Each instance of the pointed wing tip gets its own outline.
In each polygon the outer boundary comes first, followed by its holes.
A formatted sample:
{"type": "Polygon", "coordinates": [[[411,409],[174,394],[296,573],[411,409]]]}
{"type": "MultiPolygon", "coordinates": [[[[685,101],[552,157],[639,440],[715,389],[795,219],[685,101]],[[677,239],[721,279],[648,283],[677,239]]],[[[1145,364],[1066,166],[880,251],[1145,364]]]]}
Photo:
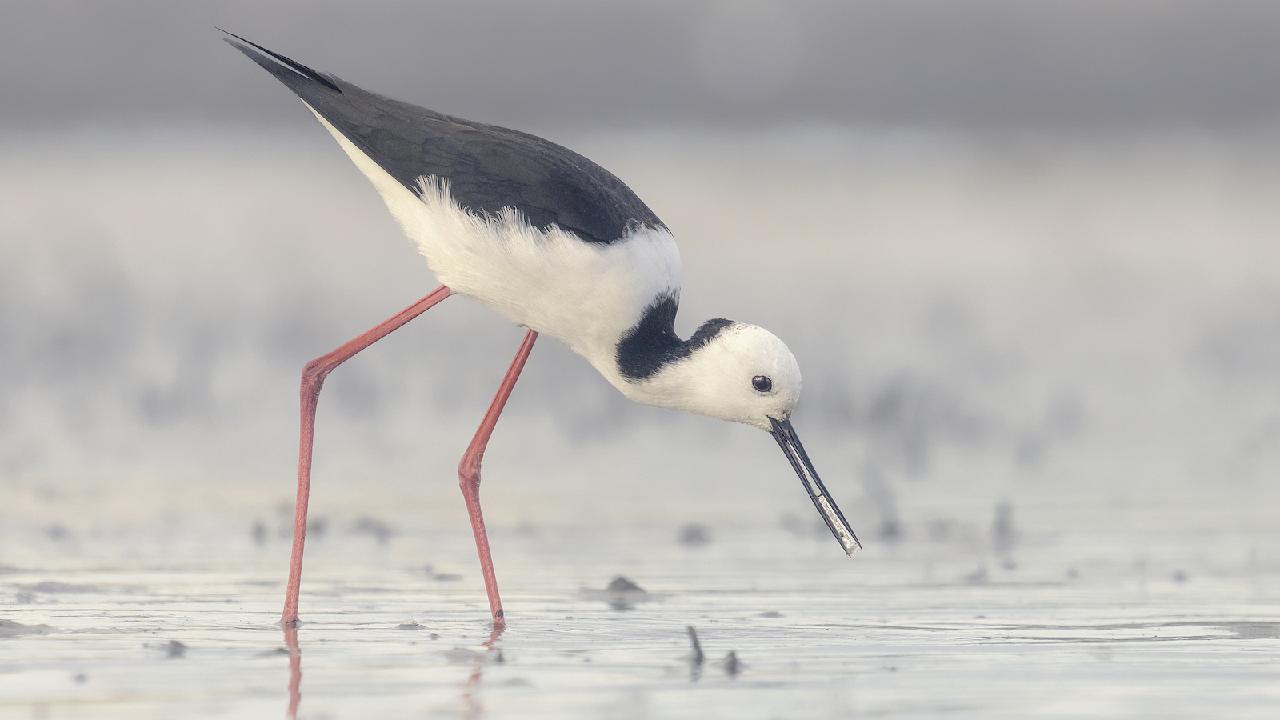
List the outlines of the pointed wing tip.
{"type": "Polygon", "coordinates": [[[297,90],[288,80],[290,76],[307,79],[339,94],[343,94],[342,90],[335,82],[316,70],[283,55],[270,50],[239,35],[217,26],[213,27],[225,35],[222,40],[230,45],[270,72],[287,85],[297,90]]]}

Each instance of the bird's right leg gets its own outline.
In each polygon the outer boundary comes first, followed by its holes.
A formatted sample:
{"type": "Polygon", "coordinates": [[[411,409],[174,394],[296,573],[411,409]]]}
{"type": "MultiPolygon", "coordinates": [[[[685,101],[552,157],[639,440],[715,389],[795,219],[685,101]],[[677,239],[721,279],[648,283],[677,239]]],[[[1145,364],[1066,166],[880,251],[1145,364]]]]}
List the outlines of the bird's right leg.
{"type": "Polygon", "coordinates": [[[298,618],[298,605],[309,496],[315,417],[320,390],[327,375],[339,365],[448,297],[452,293],[449,287],[442,285],[429,294],[403,310],[334,350],[307,363],[302,372],[300,391],[301,417],[296,508],[290,568],[282,619],[285,628],[296,625],[298,618]]]}

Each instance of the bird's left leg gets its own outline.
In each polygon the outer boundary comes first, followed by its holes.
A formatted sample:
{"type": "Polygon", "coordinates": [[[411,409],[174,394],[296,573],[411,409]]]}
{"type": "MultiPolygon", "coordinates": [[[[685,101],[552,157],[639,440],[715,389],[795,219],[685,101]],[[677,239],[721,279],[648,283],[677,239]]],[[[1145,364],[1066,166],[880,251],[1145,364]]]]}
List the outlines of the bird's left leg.
{"type": "Polygon", "coordinates": [[[496,633],[506,626],[479,499],[479,487],[481,479],[481,466],[486,447],[495,426],[508,398],[514,387],[537,338],[537,332],[528,330],[501,384],[459,465],[459,481],[470,518],[496,633]]]}

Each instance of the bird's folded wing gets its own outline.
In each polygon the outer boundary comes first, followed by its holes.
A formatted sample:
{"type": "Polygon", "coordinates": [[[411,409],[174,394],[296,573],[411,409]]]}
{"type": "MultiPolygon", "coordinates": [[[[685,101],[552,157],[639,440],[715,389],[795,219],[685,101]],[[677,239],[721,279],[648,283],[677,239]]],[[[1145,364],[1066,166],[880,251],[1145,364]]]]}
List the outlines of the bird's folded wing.
{"type": "Polygon", "coordinates": [[[278,79],[392,177],[416,194],[422,177],[447,179],[454,199],[469,211],[495,215],[506,207],[516,208],[530,224],[541,229],[554,224],[588,242],[607,243],[619,240],[637,227],[662,228],[661,220],[618,178],[583,156],[542,138],[500,127],[463,120],[372,93],[332,75],[322,73],[229,32],[227,41],[278,79]]]}

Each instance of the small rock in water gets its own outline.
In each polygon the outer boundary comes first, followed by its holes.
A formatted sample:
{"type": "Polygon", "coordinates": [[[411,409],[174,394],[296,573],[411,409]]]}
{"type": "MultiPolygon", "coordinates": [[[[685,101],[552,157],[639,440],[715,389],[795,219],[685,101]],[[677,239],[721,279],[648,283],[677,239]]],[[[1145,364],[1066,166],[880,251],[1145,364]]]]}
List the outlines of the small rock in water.
{"type": "Polygon", "coordinates": [[[606,587],[604,595],[611,608],[622,611],[632,609],[637,602],[642,602],[648,599],[648,593],[636,583],[623,576],[619,575],[614,578],[606,587]]]}
{"type": "Polygon", "coordinates": [[[181,642],[176,640],[172,640],[165,645],[166,656],[169,658],[183,658],[188,650],[188,646],[181,642]]]}
{"type": "Polygon", "coordinates": [[[624,576],[618,575],[606,586],[606,591],[611,592],[629,592],[644,593],[645,591],[637,584],[624,576]]]}
{"type": "Polygon", "coordinates": [[[625,577],[620,575],[615,577],[602,589],[581,588],[579,592],[582,597],[593,600],[605,601],[612,609],[622,611],[631,610],[637,604],[653,600],[658,598],[647,592],[636,583],[625,577]]]}
{"type": "Polygon", "coordinates": [[[683,546],[688,547],[702,547],[711,543],[711,536],[710,529],[705,525],[695,523],[691,523],[683,526],[680,530],[678,538],[678,542],[683,546]]]}

